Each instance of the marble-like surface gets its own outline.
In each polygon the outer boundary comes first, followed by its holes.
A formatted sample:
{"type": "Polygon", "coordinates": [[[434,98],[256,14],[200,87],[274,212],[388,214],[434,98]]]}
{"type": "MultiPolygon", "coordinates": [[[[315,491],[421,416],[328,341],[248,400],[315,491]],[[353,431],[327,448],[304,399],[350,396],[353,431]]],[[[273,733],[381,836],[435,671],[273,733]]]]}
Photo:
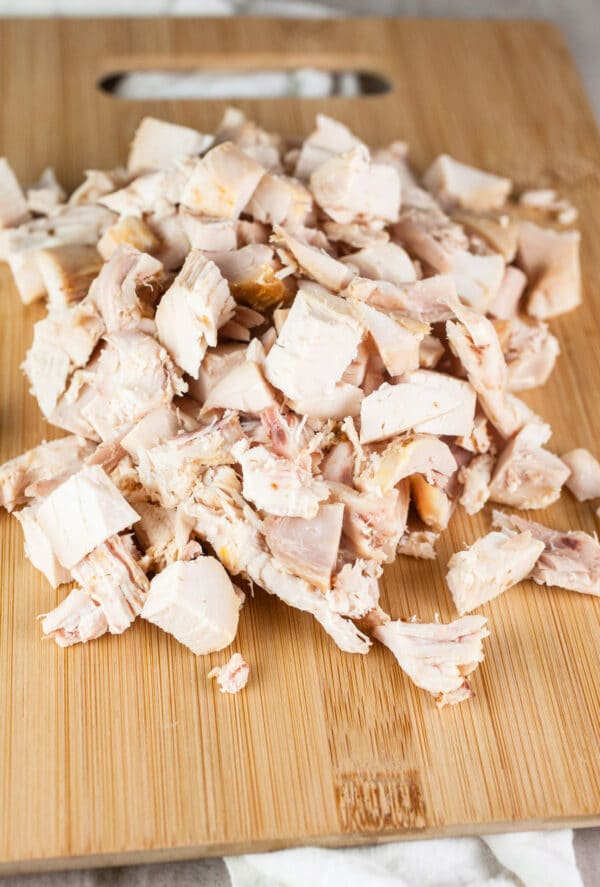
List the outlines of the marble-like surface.
{"type": "MultiPolygon", "coordinates": [[[[600,31],[600,0],[456,0],[332,0],[328,3],[305,0],[135,0],[126,7],[126,15],[226,16],[231,14],[264,15],[283,15],[291,17],[317,17],[327,15],[397,15],[443,17],[537,18],[552,21],[562,28],[577,63],[596,113],[600,118],[600,53],[598,49],[598,35],[600,31]]],[[[143,887],[229,887],[230,882],[225,865],[220,858],[187,862],[0,878],[1,887],[143,887]]],[[[123,0],[0,0],[0,16],[59,15],[123,15],[123,0]]],[[[585,887],[597,887],[600,883],[600,828],[575,832],[575,851],[585,887]]]]}

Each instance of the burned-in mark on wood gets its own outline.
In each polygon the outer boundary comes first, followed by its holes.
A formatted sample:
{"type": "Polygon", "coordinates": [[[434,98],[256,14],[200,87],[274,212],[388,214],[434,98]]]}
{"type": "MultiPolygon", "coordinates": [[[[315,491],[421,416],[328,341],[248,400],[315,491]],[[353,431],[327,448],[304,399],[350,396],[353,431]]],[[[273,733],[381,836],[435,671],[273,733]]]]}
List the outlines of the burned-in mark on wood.
{"type": "Polygon", "coordinates": [[[401,772],[390,773],[386,772],[380,773],[361,772],[341,775],[336,784],[336,797],[341,827],[344,832],[382,831],[426,827],[426,809],[418,773],[414,769],[401,772]]]}

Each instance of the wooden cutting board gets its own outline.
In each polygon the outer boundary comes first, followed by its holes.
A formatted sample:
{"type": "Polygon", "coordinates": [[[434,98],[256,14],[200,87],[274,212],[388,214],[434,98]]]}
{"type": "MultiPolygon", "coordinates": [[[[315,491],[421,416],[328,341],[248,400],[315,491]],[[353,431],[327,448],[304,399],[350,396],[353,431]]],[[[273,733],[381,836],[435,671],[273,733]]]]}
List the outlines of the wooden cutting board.
{"type": "MultiPolygon", "coordinates": [[[[197,658],[175,640],[142,621],[124,635],[65,650],[41,641],[37,617],[62,599],[24,560],[18,522],[2,512],[0,636],[0,872],[172,859],[317,843],[335,846],[413,837],[599,823],[600,815],[599,599],[525,583],[483,608],[491,627],[484,663],[474,675],[475,700],[439,712],[428,695],[414,688],[385,649],[376,646],[367,657],[343,655],[312,619],[259,592],[243,611],[236,647],[251,663],[251,681],[237,698],[220,695],[206,673],[226,655],[197,658]]],[[[408,139],[417,169],[442,151],[513,178],[517,186],[555,186],[581,209],[585,307],[552,323],[563,351],[549,385],[525,398],[553,424],[555,451],[586,445],[598,454],[600,434],[600,151],[593,117],[559,32],[547,24],[394,20],[389,21],[157,20],[7,21],[0,23],[0,153],[7,155],[23,180],[32,180],[48,162],[70,188],[78,182],[83,168],[111,167],[124,159],[134,127],[146,113],[211,131],[223,111],[224,102],[131,102],[100,94],[97,78],[115,71],[145,68],[316,66],[378,71],[393,83],[389,94],[355,99],[250,101],[237,103],[263,126],[294,136],[309,133],[317,110],[339,118],[371,144],[408,139]]],[[[2,460],[57,434],[44,424],[19,369],[41,306],[21,307],[6,267],[0,265],[0,408],[2,460]]],[[[396,617],[453,618],[443,578],[448,555],[489,528],[488,515],[466,520],[460,513],[442,539],[437,563],[404,559],[386,572],[383,604],[396,617]]],[[[543,517],[553,527],[595,529],[594,509],[566,495],[543,517]]]]}

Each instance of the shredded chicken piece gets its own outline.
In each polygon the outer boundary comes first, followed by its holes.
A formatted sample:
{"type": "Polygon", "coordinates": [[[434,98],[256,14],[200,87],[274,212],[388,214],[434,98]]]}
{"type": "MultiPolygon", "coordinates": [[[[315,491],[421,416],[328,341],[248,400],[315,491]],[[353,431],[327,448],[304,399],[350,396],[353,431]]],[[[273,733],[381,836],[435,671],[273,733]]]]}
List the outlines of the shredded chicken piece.
{"type": "Polygon", "coordinates": [[[435,560],[437,556],[434,547],[440,534],[432,531],[407,531],[400,540],[397,547],[397,553],[403,555],[423,559],[435,560]]]}
{"type": "Polygon", "coordinates": [[[108,629],[107,619],[101,607],[97,605],[85,591],[76,588],[52,611],[44,615],[42,623],[42,632],[48,637],[53,637],[57,644],[62,647],[70,646],[76,643],[84,643],[102,636],[108,629]]]}
{"type": "Polygon", "coordinates": [[[517,534],[509,534],[501,532],[492,532],[479,539],[465,550],[455,553],[449,561],[446,581],[459,614],[463,615],[491,600],[529,576],[544,547],[529,531],[517,534]]]}
{"type": "Polygon", "coordinates": [[[581,531],[556,531],[538,523],[529,521],[515,515],[511,515],[498,511],[493,511],[493,524],[506,533],[521,533],[528,532],[545,546],[529,576],[540,585],[555,586],[585,594],[600,595],[600,545],[596,537],[581,531]]]}
{"type": "Polygon", "coordinates": [[[221,693],[233,694],[238,692],[246,686],[249,676],[249,666],[239,653],[234,653],[224,666],[213,668],[208,674],[207,678],[216,678],[221,693]]]}
{"type": "Polygon", "coordinates": [[[522,509],[541,508],[547,507],[559,498],[562,488],[569,476],[569,468],[556,456],[541,446],[535,436],[532,441],[530,428],[526,425],[508,444],[500,454],[489,488],[489,498],[494,502],[522,509]]]}
{"type": "Polygon", "coordinates": [[[486,619],[479,616],[465,616],[448,624],[411,621],[388,621],[374,629],[373,636],[391,650],[401,667],[415,684],[431,693],[440,708],[445,704],[459,702],[474,695],[466,679],[483,659],[482,640],[490,634],[486,627],[486,619]]]}

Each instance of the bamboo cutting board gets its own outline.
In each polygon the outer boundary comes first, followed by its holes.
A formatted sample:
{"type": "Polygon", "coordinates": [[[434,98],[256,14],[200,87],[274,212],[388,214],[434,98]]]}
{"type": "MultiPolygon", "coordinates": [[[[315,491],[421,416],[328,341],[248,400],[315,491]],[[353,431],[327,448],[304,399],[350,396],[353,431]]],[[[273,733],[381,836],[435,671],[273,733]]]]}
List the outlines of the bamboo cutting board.
{"type": "MultiPolygon", "coordinates": [[[[251,683],[237,698],[220,695],[205,676],[224,654],[198,659],[159,629],[139,621],[128,633],[64,651],[41,641],[35,617],[62,599],[24,560],[18,523],[2,512],[0,636],[0,872],[192,857],[314,843],[334,846],[403,838],[600,822],[599,599],[525,583],[482,609],[491,622],[485,662],[473,676],[476,700],[438,712],[429,695],[414,688],[385,649],[376,646],[367,657],[342,655],[314,621],[259,592],[243,611],[236,648],[251,662],[251,683]]],[[[391,93],[367,98],[238,102],[260,124],[293,136],[309,133],[317,110],[336,116],[373,145],[406,138],[418,169],[442,151],[513,178],[518,187],[554,185],[581,209],[585,307],[552,323],[562,347],[557,370],[546,387],[526,399],[553,424],[556,452],[583,445],[598,453],[600,434],[600,151],[595,123],[559,33],[546,24],[393,20],[302,22],[247,20],[3,21],[0,25],[0,146],[24,181],[32,180],[48,162],[70,188],[79,181],[82,168],[107,168],[124,159],[133,130],[145,113],[211,131],[222,114],[224,102],[131,102],[101,94],[95,86],[99,76],[141,68],[318,66],[377,71],[392,82],[391,93]]],[[[0,266],[0,383],[1,461],[56,434],[43,421],[18,369],[42,307],[21,307],[5,266],[0,266]]],[[[387,571],[382,603],[395,617],[453,617],[443,579],[448,556],[490,526],[486,514],[467,520],[459,514],[441,541],[439,562],[404,560],[387,571]]],[[[544,517],[552,527],[594,529],[594,510],[566,495],[544,517]]]]}

